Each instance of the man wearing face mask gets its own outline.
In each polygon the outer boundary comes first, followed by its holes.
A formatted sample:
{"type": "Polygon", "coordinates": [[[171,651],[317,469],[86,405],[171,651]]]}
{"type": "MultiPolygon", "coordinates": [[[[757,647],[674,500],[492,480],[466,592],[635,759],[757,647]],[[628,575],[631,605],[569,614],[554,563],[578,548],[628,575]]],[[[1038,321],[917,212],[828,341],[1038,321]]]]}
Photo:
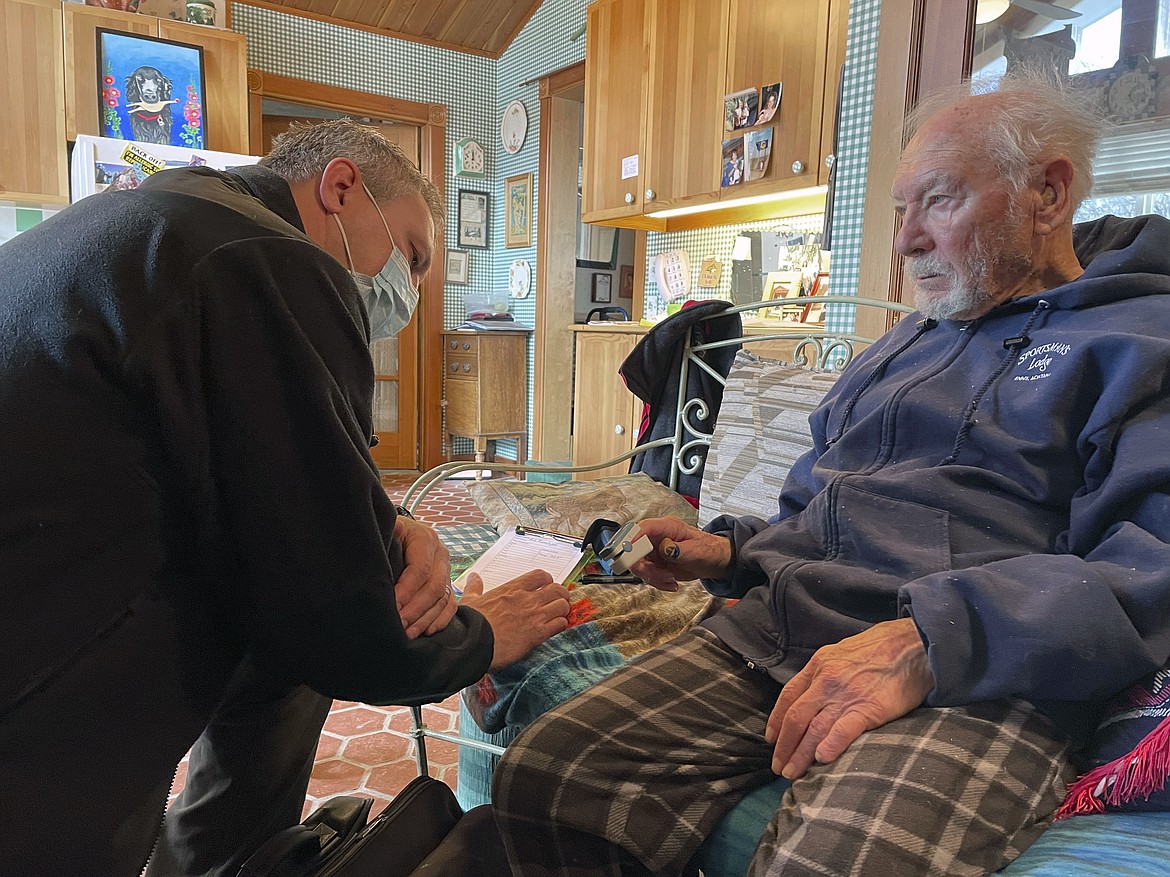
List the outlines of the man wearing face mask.
{"type": "Polygon", "coordinates": [[[396,515],[369,455],[373,369],[367,345],[407,324],[432,257],[435,223],[443,220],[439,194],[384,137],[355,123],[340,120],[286,134],[259,166],[222,172],[200,167],[159,172],[138,189],[88,198],[0,248],[0,559],[7,607],[0,635],[0,810],[6,818],[0,873],[137,875],[155,847],[151,874],[230,874],[268,835],[299,820],[316,741],[331,698],[396,704],[440,696],[514,660],[566,625],[567,595],[544,574],[531,573],[484,596],[473,588],[458,606],[450,595],[448,557],[430,528],[396,515]],[[176,765],[194,743],[187,788],[160,838],[161,816],[176,765]]]}

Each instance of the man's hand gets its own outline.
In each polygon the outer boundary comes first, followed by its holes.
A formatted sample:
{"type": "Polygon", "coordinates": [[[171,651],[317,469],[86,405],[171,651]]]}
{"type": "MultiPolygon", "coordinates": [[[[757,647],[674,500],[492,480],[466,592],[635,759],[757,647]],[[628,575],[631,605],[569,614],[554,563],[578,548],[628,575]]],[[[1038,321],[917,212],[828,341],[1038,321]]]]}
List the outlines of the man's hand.
{"type": "Polygon", "coordinates": [[[547,572],[535,569],[501,585],[484,594],[482,579],[476,574],[470,574],[461,602],[484,615],[492,628],[494,636],[494,654],[489,670],[496,670],[509,665],[525,656],[535,647],[553,635],[568,627],[569,597],[567,589],[554,583],[547,572]]]}
{"type": "Polygon", "coordinates": [[[687,524],[676,516],[642,520],[638,525],[644,535],[649,538],[655,550],[633,566],[630,570],[644,581],[662,590],[677,591],[677,581],[701,578],[718,579],[726,577],[731,563],[731,548],[729,539],[708,533],[687,524]]]}
{"type": "Polygon", "coordinates": [[[457,604],[451,592],[449,554],[432,528],[413,519],[400,516],[396,519],[395,534],[403,545],[406,567],[395,585],[396,603],[403,626],[409,639],[435,633],[443,629],[455,615],[457,604]]]}
{"type": "Polygon", "coordinates": [[[836,759],[863,733],[907,714],[922,704],[934,683],[922,639],[912,619],[907,618],[877,624],[864,632],[818,650],[803,670],[785,685],[767,722],[764,737],[774,748],[771,770],[791,780],[802,776],[813,762],[827,763],[836,759]]]}

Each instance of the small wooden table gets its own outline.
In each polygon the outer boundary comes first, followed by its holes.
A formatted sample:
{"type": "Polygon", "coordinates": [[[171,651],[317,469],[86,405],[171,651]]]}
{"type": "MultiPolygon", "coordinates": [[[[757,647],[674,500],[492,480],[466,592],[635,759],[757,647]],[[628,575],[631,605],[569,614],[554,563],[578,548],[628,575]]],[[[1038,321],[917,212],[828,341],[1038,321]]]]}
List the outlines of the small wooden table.
{"type": "Polygon", "coordinates": [[[517,440],[518,461],[522,466],[527,459],[527,331],[496,330],[484,331],[449,330],[442,333],[444,357],[446,428],[447,437],[461,436],[470,438],[474,443],[476,462],[483,463],[487,458],[490,442],[494,456],[494,441],[513,437],[517,440]]]}

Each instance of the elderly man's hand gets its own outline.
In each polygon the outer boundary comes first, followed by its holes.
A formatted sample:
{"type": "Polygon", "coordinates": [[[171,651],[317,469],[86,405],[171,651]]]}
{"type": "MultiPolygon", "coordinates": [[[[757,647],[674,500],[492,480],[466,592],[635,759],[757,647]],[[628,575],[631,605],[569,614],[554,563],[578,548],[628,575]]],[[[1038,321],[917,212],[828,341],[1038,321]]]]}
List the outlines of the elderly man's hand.
{"type": "Polygon", "coordinates": [[[496,587],[484,595],[482,578],[476,574],[470,574],[461,602],[484,615],[492,628],[494,637],[494,653],[489,670],[496,670],[514,663],[551,636],[566,629],[570,607],[568,590],[559,584],[553,583],[551,576],[543,570],[534,570],[496,587]]]}
{"type": "Polygon", "coordinates": [[[401,515],[396,519],[395,534],[403,546],[406,566],[395,586],[396,601],[400,617],[409,639],[441,631],[455,615],[457,605],[450,588],[450,570],[449,553],[431,527],[401,515]]]}
{"type": "Polygon", "coordinates": [[[632,572],[646,582],[662,590],[677,591],[677,581],[701,578],[718,579],[726,577],[731,564],[731,549],[729,539],[710,534],[687,524],[676,516],[639,520],[638,527],[649,538],[655,550],[631,568],[632,572]]]}
{"type": "Polygon", "coordinates": [[[907,714],[922,704],[934,683],[922,639],[912,619],[906,618],[874,625],[866,631],[818,650],[803,670],[785,686],[766,724],[765,739],[774,746],[772,771],[792,780],[802,776],[813,762],[828,763],[840,756],[861,734],[907,714]]]}

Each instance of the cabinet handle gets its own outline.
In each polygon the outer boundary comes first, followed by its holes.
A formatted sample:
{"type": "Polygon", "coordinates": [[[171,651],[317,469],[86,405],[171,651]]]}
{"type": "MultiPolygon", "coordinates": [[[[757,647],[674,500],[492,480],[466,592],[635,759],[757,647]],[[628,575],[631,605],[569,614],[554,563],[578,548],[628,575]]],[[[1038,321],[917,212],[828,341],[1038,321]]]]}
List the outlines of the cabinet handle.
{"type": "Polygon", "coordinates": [[[654,190],[650,189],[645,189],[645,200],[652,201],[656,199],[656,194],[654,190]]]}
{"type": "Polygon", "coordinates": [[[450,371],[453,373],[457,372],[459,367],[458,365],[459,364],[454,362],[450,364],[450,371]]]}
{"type": "Polygon", "coordinates": [[[635,199],[633,193],[627,192],[624,199],[626,204],[633,204],[635,199]]]}
{"type": "Polygon", "coordinates": [[[471,364],[469,363],[464,363],[463,365],[463,369],[464,373],[470,373],[471,371],[471,364]]]}
{"type": "Polygon", "coordinates": [[[831,170],[835,164],[835,154],[830,154],[825,157],[824,162],[826,168],[831,170]]]}
{"type": "Polygon", "coordinates": [[[463,344],[463,348],[466,352],[470,350],[470,342],[468,341],[464,341],[463,344]]]}
{"type": "Polygon", "coordinates": [[[450,348],[455,351],[458,347],[458,343],[456,340],[452,339],[450,342],[450,348]]]}
{"type": "Polygon", "coordinates": [[[792,164],[791,169],[794,174],[802,174],[805,170],[805,164],[800,160],[795,160],[792,164]]]}
{"type": "Polygon", "coordinates": [[[625,428],[622,424],[617,424],[614,428],[614,433],[619,436],[625,434],[625,428]]]}

